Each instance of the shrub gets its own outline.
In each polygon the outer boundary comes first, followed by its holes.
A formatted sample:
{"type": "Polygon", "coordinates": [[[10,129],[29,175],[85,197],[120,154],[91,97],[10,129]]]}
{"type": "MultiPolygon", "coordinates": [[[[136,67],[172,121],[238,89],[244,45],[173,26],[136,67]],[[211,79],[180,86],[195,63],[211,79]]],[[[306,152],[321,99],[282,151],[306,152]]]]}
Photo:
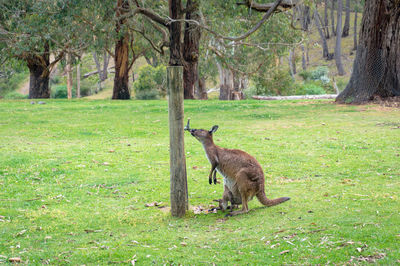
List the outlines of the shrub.
{"type": "MultiPolygon", "coordinates": [[[[68,98],[67,85],[57,85],[52,88],[52,98],[68,98]]],[[[75,88],[72,88],[72,97],[76,97],[76,93],[75,88]]]]}
{"type": "Polygon", "coordinates": [[[28,97],[28,95],[24,95],[15,91],[7,93],[4,97],[4,99],[27,99],[28,97]]]}
{"type": "Polygon", "coordinates": [[[147,100],[152,99],[157,99],[161,97],[165,97],[166,93],[166,78],[165,73],[167,68],[164,66],[153,67],[149,65],[147,65],[140,68],[138,72],[138,78],[133,85],[135,93],[135,99],[147,100]]]}
{"type": "Polygon", "coordinates": [[[316,69],[307,71],[305,70],[299,73],[300,76],[306,81],[315,80],[313,81],[319,80],[325,84],[327,84],[331,81],[330,80],[328,76],[329,71],[327,67],[321,66],[323,67],[317,67],[316,69]]]}
{"type": "Polygon", "coordinates": [[[296,94],[299,95],[317,95],[326,94],[326,92],[324,88],[318,85],[318,83],[314,82],[309,82],[299,85],[298,86],[296,89],[296,94]]]}
{"type": "Polygon", "coordinates": [[[283,70],[274,70],[267,76],[257,76],[253,79],[254,83],[252,90],[257,95],[289,95],[293,94],[295,86],[294,81],[288,72],[283,70]]]}

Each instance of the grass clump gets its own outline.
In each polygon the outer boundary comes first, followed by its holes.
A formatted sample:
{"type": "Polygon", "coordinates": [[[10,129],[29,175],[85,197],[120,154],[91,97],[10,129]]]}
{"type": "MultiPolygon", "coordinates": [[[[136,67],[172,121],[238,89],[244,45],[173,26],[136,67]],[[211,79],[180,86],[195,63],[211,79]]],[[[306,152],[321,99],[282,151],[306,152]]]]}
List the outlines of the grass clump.
{"type": "MultiPolygon", "coordinates": [[[[191,117],[192,127],[209,129],[216,124],[220,127],[214,137],[215,143],[223,147],[241,149],[255,156],[263,168],[266,178],[266,193],[269,198],[288,196],[291,200],[275,207],[265,208],[255,199],[250,202],[249,214],[228,218],[223,213],[195,214],[191,211],[182,219],[171,218],[166,208],[144,206],[155,201],[161,206],[169,206],[169,147],[167,102],[159,100],[145,101],[123,101],[47,100],[45,105],[31,105],[29,100],[18,101],[2,100],[0,104],[0,260],[5,263],[14,256],[29,264],[93,264],[130,263],[133,259],[138,264],[274,264],[350,264],[368,261],[386,265],[396,264],[400,256],[399,227],[400,166],[398,162],[400,152],[398,127],[400,118],[399,110],[366,106],[333,105],[331,101],[314,101],[264,102],[251,100],[226,102],[214,101],[185,101],[185,117],[191,117]]],[[[185,132],[186,161],[190,205],[208,207],[222,195],[223,184],[208,185],[209,164],[198,141],[185,132]]]]}

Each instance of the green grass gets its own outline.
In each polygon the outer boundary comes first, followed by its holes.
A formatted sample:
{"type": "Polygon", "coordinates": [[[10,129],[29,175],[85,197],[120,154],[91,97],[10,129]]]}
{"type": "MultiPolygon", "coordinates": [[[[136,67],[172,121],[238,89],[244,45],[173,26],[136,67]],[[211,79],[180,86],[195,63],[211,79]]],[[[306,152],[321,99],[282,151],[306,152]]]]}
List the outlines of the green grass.
{"type": "MultiPolygon", "coordinates": [[[[224,213],[210,214],[195,214],[191,211],[182,219],[172,218],[169,213],[155,207],[145,207],[146,203],[157,201],[169,206],[169,164],[168,109],[166,101],[85,101],[47,100],[45,105],[31,105],[29,100],[11,101],[2,100],[0,104],[0,249],[0,261],[7,261],[11,257],[18,257],[28,264],[95,264],[128,263],[135,257],[137,265],[184,264],[198,265],[207,264],[344,264],[348,262],[359,264],[368,259],[380,264],[397,264],[400,258],[400,163],[400,113],[398,109],[384,109],[374,106],[350,106],[336,105],[329,101],[272,102],[252,101],[221,102],[217,101],[185,101],[185,118],[190,117],[192,128],[210,128],[217,123],[220,128],[215,134],[215,142],[220,146],[245,150],[256,157],[266,173],[266,193],[270,198],[289,196],[291,201],[271,208],[261,208],[261,204],[255,199],[250,202],[251,211],[247,214],[224,219],[224,213]]],[[[209,206],[213,200],[222,197],[222,184],[208,185],[208,172],[210,167],[200,143],[186,133],[185,144],[187,162],[189,201],[192,206],[209,206]]]]}

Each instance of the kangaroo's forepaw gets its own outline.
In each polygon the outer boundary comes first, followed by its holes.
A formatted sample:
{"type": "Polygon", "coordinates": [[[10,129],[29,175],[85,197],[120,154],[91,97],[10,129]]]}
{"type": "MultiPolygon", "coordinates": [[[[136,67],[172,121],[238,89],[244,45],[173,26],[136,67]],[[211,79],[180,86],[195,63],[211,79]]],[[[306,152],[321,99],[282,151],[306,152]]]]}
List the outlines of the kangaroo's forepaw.
{"type": "Polygon", "coordinates": [[[213,180],[214,184],[217,184],[217,179],[215,177],[213,180]]]}
{"type": "Polygon", "coordinates": [[[229,217],[233,216],[230,212],[226,214],[225,217],[229,217]]]}
{"type": "Polygon", "coordinates": [[[211,186],[212,182],[212,179],[210,177],[209,179],[209,183],[211,186]]]}

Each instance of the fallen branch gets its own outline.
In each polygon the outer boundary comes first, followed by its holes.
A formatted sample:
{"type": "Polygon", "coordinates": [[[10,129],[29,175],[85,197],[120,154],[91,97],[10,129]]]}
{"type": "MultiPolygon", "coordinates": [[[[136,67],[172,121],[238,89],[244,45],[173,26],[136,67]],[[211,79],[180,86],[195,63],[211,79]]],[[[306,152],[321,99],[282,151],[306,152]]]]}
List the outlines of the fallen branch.
{"type": "MultiPolygon", "coordinates": [[[[83,79],[87,78],[91,76],[99,73],[99,71],[97,70],[95,71],[94,71],[86,73],[83,75],[83,79]]],[[[114,65],[113,67],[108,68],[107,72],[109,73],[113,73],[111,71],[112,68],[114,68],[114,65]]]]}
{"type": "Polygon", "coordinates": [[[338,96],[335,94],[324,94],[322,95],[306,95],[286,96],[252,96],[253,99],[262,100],[295,100],[314,99],[334,99],[338,96]]]}

